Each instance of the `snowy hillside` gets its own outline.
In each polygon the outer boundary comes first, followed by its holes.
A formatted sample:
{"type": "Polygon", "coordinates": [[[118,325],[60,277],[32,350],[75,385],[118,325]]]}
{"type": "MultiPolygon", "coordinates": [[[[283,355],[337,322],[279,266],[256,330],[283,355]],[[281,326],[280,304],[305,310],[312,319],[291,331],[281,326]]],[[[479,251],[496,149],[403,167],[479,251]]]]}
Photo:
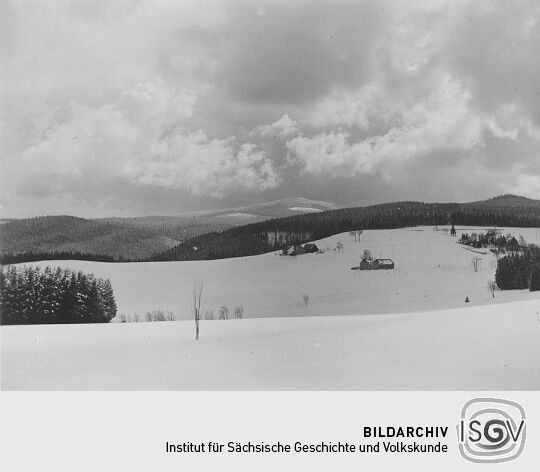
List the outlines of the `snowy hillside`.
{"type": "Polygon", "coordinates": [[[383,315],[256,319],[250,320],[202,321],[200,342],[195,341],[193,321],[99,325],[71,325],[5,326],[0,329],[2,345],[2,389],[82,389],[86,390],[123,389],[135,390],[198,389],[220,390],[229,389],[327,390],[368,389],[501,390],[540,389],[540,314],[540,299],[530,301],[434,312],[383,315]]]}
{"type": "MultiPolygon", "coordinates": [[[[2,357],[1,389],[474,389],[540,389],[540,293],[522,290],[497,292],[494,299],[486,288],[495,271],[491,254],[477,254],[456,243],[455,238],[425,227],[394,230],[364,231],[359,242],[346,233],[316,242],[326,252],[293,257],[270,254],[245,258],[212,261],[115,264],[70,261],[53,263],[111,278],[120,312],[130,315],[156,309],[174,310],[178,318],[189,318],[193,283],[203,282],[203,309],[216,311],[220,305],[243,305],[247,320],[201,320],[201,341],[194,341],[194,321],[87,325],[0,326],[2,357]],[[360,261],[363,249],[369,249],[374,256],[394,259],[395,270],[365,271],[349,269],[360,261]],[[473,272],[471,260],[475,256],[481,257],[479,272],[473,272]],[[333,250],[340,241],[345,246],[342,251],[333,250]]],[[[536,243],[538,229],[503,229],[536,243]]]]}
{"type": "MultiPolygon", "coordinates": [[[[243,306],[248,318],[264,317],[393,313],[463,307],[466,296],[470,298],[470,305],[491,304],[523,299],[539,298],[539,294],[520,291],[497,292],[494,300],[486,287],[488,281],[494,278],[495,267],[493,256],[477,254],[456,243],[457,239],[428,228],[408,228],[404,229],[364,231],[359,242],[346,233],[315,242],[320,249],[330,249],[322,254],[309,254],[296,257],[287,257],[271,254],[242,258],[208,261],[136,263],[114,264],[78,261],[55,261],[36,263],[41,266],[52,265],[79,269],[110,279],[116,296],[119,313],[144,315],[146,311],[160,309],[173,311],[178,319],[190,318],[192,290],[195,282],[203,284],[203,309],[216,311],[220,305],[227,305],[231,310],[236,305],[243,306]],[[395,269],[388,271],[351,271],[351,267],[359,264],[364,249],[369,249],[374,257],[391,258],[395,263],[395,269]],[[481,258],[479,272],[474,272],[470,262],[475,255],[481,258]],[[340,252],[333,250],[339,241],[345,248],[340,252]],[[302,297],[306,293],[310,302],[305,306],[302,297]]],[[[538,228],[505,228],[502,233],[511,232],[516,236],[523,235],[528,242],[540,244],[538,228]]],[[[483,229],[465,228],[466,233],[483,229]]],[[[463,231],[458,227],[458,235],[463,231]]]]}

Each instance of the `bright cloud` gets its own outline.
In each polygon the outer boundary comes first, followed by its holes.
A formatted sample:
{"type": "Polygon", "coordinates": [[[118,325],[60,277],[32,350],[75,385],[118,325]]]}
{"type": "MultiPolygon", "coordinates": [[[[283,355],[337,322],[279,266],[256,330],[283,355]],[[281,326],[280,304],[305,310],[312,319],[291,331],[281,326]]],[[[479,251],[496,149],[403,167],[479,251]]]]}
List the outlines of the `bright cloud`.
{"type": "Polygon", "coordinates": [[[259,133],[264,136],[275,134],[282,136],[286,136],[294,134],[298,131],[297,123],[285,114],[279,119],[273,123],[269,125],[265,125],[259,126],[254,130],[255,133],[259,133]]]}
{"type": "Polygon", "coordinates": [[[535,0],[524,0],[518,9],[505,0],[404,2],[387,1],[339,2],[302,0],[293,2],[203,1],[69,1],[2,2],[0,6],[0,173],[0,198],[5,216],[62,213],[99,216],[118,213],[163,213],[240,204],[295,195],[347,204],[403,199],[472,200],[513,190],[540,199],[540,103],[538,99],[540,26],[540,10],[535,0]]]}

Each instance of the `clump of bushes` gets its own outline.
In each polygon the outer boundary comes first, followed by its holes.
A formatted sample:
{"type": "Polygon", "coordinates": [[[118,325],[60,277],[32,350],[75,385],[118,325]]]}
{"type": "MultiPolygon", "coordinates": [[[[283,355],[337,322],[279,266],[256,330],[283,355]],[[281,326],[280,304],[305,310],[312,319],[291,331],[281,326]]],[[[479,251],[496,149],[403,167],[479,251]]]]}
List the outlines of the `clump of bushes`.
{"type": "Polygon", "coordinates": [[[9,325],[17,324],[106,323],[116,316],[117,308],[110,280],[99,278],[92,274],[60,268],[23,266],[24,267],[11,266],[0,270],[0,324],[9,325]]]}
{"type": "Polygon", "coordinates": [[[150,311],[145,314],[145,321],[150,322],[158,322],[171,321],[175,321],[175,317],[173,312],[169,310],[165,311],[158,309],[159,310],[150,311]]]}

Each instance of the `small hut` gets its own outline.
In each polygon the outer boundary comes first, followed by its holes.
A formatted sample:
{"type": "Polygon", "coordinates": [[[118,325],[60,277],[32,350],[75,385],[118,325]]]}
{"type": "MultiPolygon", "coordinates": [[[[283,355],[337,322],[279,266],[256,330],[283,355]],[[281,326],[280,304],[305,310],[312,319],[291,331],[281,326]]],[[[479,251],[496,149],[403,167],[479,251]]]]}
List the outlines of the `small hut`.
{"type": "Polygon", "coordinates": [[[308,253],[315,253],[319,251],[319,248],[313,243],[307,243],[302,246],[302,248],[308,253]]]}

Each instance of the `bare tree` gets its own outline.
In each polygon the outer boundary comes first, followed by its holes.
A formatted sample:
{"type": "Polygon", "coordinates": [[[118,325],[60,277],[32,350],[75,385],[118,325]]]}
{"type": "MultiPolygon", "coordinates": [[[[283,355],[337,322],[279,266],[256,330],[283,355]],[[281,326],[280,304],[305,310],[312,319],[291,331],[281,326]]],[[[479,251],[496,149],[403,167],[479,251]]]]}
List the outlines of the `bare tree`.
{"type": "Polygon", "coordinates": [[[136,323],[140,321],[140,317],[138,313],[134,313],[133,319],[134,317],[134,322],[136,322],[136,323]]]}
{"type": "Polygon", "coordinates": [[[163,310],[159,309],[153,312],[153,321],[157,322],[161,322],[166,321],[165,313],[163,310]]]}
{"type": "Polygon", "coordinates": [[[241,306],[235,306],[233,311],[236,319],[242,319],[244,316],[244,308],[241,306]]]}
{"type": "Polygon", "coordinates": [[[373,257],[371,251],[367,249],[364,249],[362,255],[363,259],[365,259],[369,260],[373,259],[373,257]]]}
{"type": "Polygon", "coordinates": [[[201,283],[198,287],[196,283],[193,290],[193,303],[192,307],[195,323],[196,330],[195,333],[195,339],[199,341],[199,324],[201,316],[201,307],[202,289],[203,287],[201,283]]]}
{"type": "Polygon", "coordinates": [[[487,287],[491,294],[494,299],[494,294],[498,287],[495,281],[491,280],[489,281],[488,282],[487,287]]]}
{"type": "Polygon", "coordinates": [[[153,316],[152,312],[147,312],[145,315],[145,321],[148,322],[152,322],[153,320],[153,316]]]}
{"type": "Polygon", "coordinates": [[[481,258],[477,256],[474,256],[472,259],[471,264],[473,268],[474,272],[476,272],[479,270],[481,258]]]}
{"type": "Polygon", "coordinates": [[[307,306],[309,302],[309,295],[307,294],[303,294],[302,297],[303,300],[305,305],[307,306]]]}
{"type": "Polygon", "coordinates": [[[120,313],[118,316],[118,321],[121,323],[126,323],[127,319],[126,315],[124,313],[120,313]]]}
{"type": "Polygon", "coordinates": [[[211,310],[206,310],[204,314],[204,316],[205,320],[214,320],[214,312],[211,310]]]}
{"type": "Polygon", "coordinates": [[[363,230],[361,229],[359,230],[356,231],[356,232],[358,236],[358,240],[360,240],[362,233],[363,235],[363,230]]]}
{"type": "Polygon", "coordinates": [[[343,246],[344,247],[342,242],[338,241],[336,244],[336,250],[339,252],[343,250],[343,246]]]}
{"type": "Polygon", "coordinates": [[[175,317],[174,313],[170,310],[167,310],[165,315],[166,321],[175,321],[175,317]]]}
{"type": "Polygon", "coordinates": [[[224,320],[228,319],[229,311],[228,307],[224,305],[223,305],[219,307],[219,318],[220,320],[224,320]]]}

